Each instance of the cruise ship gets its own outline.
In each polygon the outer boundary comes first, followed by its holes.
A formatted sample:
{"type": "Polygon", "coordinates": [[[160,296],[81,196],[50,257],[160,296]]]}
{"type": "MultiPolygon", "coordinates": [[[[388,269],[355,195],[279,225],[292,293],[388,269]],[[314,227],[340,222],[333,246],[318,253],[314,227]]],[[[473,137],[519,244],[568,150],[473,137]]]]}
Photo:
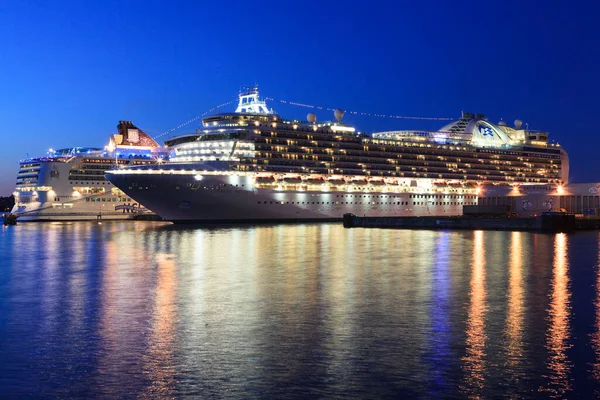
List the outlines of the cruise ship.
{"type": "Polygon", "coordinates": [[[117,134],[110,135],[109,144],[104,148],[77,147],[53,150],[51,148],[46,156],[21,160],[16,183],[15,204],[11,212],[17,216],[19,221],[89,220],[94,219],[126,219],[148,211],[136,201],[106,180],[104,176],[106,171],[112,168],[131,166],[145,166],[154,164],[167,156],[167,150],[163,148],[154,140],[130,121],[120,121],[117,134]]]}
{"type": "Polygon", "coordinates": [[[309,113],[306,121],[281,119],[259,95],[257,86],[244,88],[240,93],[236,111],[204,117],[201,128],[192,133],[179,136],[165,141],[171,152],[170,161],[163,165],[140,165],[107,171],[107,179],[129,196],[165,219],[177,223],[308,221],[340,220],[345,213],[373,216],[461,215],[463,206],[477,204],[479,192],[484,185],[562,185],[568,178],[568,155],[559,145],[548,143],[548,133],[524,129],[518,120],[513,128],[502,122],[495,124],[482,115],[463,112],[460,118],[435,131],[388,131],[368,135],[357,133],[354,127],[342,122],[344,112],[336,109],[334,121],[318,122],[315,114],[309,113]]]}

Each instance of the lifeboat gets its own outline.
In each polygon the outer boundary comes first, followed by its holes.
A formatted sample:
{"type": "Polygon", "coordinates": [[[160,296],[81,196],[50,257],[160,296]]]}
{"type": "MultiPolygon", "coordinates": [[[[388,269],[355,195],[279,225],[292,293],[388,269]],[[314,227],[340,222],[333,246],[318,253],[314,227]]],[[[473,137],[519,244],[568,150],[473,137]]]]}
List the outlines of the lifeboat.
{"type": "Polygon", "coordinates": [[[368,180],[365,178],[356,178],[349,181],[349,183],[353,185],[364,185],[368,184],[368,180]]]}
{"type": "Polygon", "coordinates": [[[378,186],[382,186],[386,184],[384,180],[382,179],[370,179],[369,181],[369,185],[378,186]]]}
{"type": "Polygon", "coordinates": [[[281,181],[285,184],[297,184],[302,183],[302,179],[301,176],[297,175],[290,175],[288,176],[284,176],[281,181]]]}
{"type": "Polygon", "coordinates": [[[256,176],[255,180],[257,184],[258,183],[273,183],[275,182],[275,178],[271,175],[263,175],[261,176],[256,176]]]}
{"type": "Polygon", "coordinates": [[[321,184],[325,183],[325,181],[323,177],[319,176],[311,176],[313,177],[308,177],[305,182],[309,184],[321,184]]]}
{"type": "Polygon", "coordinates": [[[346,182],[344,178],[342,177],[329,177],[327,181],[330,185],[337,186],[346,184],[346,182]]]}

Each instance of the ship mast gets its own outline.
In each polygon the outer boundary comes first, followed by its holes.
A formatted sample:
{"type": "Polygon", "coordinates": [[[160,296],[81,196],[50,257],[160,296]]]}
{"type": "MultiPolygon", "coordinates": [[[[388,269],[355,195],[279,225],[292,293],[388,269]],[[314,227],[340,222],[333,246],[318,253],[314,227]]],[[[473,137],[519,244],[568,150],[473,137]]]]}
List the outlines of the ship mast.
{"type": "Polygon", "coordinates": [[[238,113],[266,114],[273,114],[273,110],[268,110],[265,100],[260,98],[257,84],[249,86],[243,86],[239,93],[239,100],[237,108],[235,112],[238,113]]]}

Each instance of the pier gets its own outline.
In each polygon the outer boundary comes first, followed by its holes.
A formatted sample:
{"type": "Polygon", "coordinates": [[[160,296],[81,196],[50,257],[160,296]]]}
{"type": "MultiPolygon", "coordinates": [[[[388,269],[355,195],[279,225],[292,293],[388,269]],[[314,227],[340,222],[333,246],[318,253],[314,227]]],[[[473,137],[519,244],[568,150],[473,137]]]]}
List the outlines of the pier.
{"type": "Polygon", "coordinates": [[[343,219],[344,228],[383,228],[406,229],[446,229],[492,230],[530,231],[547,232],[569,232],[586,229],[600,229],[600,219],[590,219],[576,218],[574,214],[560,213],[542,213],[541,215],[530,217],[500,216],[472,216],[468,215],[458,216],[446,216],[398,217],[361,217],[351,214],[344,214],[343,219]]]}
{"type": "Polygon", "coordinates": [[[14,214],[10,213],[4,213],[3,215],[2,213],[3,225],[7,226],[8,225],[16,225],[18,216],[14,214]]]}

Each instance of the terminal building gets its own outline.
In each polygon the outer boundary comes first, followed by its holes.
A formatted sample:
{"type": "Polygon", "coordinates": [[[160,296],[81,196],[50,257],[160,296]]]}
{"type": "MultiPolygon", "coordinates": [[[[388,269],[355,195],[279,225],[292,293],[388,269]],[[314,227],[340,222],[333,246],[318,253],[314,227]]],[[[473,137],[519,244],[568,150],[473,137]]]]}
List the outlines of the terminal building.
{"type": "Polygon", "coordinates": [[[511,211],[520,215],[533,215],[550,211],[562,211],[590,216],[600,216],[600,182],[594,183],[579,183],[558,185],[554,184],[538,185],[503,186],[484,185],[479,189],[478,204],[483,205],[505,205],[510,206],[511,211]]]}

